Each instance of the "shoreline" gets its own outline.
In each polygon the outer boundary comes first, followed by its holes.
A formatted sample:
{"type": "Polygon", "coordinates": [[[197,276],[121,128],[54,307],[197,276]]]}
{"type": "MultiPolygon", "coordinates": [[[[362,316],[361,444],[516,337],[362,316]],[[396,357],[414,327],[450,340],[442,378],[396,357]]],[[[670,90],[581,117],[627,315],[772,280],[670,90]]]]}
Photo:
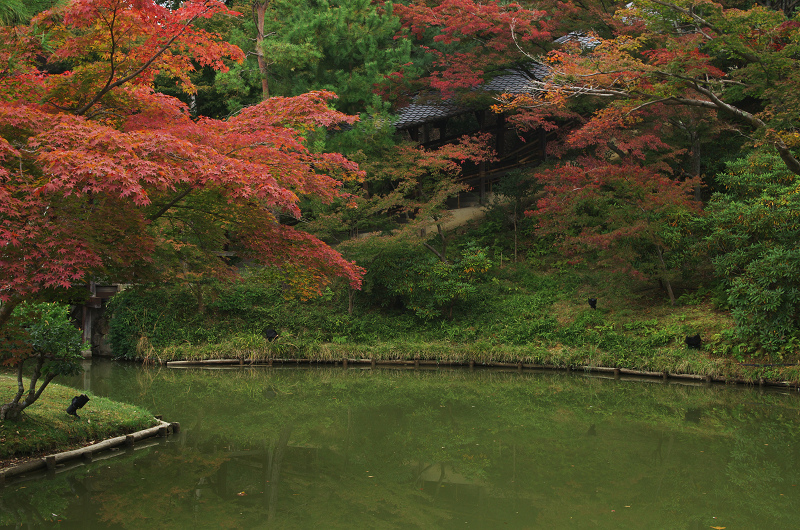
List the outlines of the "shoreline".
{"type": "Polygon", "coordinates": [[[24,455],[0,460],[0,488],[6,485],[9,479],[20,478],[30,473],[35,473],[45,470],[49,472],[57,472],[59,467],[65,467],[70,462],[80,459],[87,463],[92,461],[96,454],[123,446],[133,450],[138,442],[156,437],[166,437],[180,432],[180,423],[169,423],[157,418],[159,423],[155,426],[132,433],[121,435],[78,447],[73,449],[56,453],[43,452],[35,455],[24,455]]]}
{"type": "MultiPolygon", "coordinates": [[[[694,381],[700,383],[713,383],[796,389],[800,392],[800,382],[756,377],[751,378],[739,377],[706,375],[664,371],[648,371],[625,368],[584,365],[574,366],[560,366],[544,364],[517,362],[444,361],[420,359],[390,359],[343,358],[339,360],[298,358],[262,359],[226,359],[178,360],[156,363],[172,368],[199,366],[267,366],[293,364],[326,364],[346,368],[350,365],[368,365],[373,368],[379,365],[408,367],[415,369],[435,367],[488,368],[513,369],[520,372],[527,371],[551,371],[580,372],[600,374],[611,374],[615,380],[627,376],[641,378],[670,380],[670,379],[694,381]]],[[[796,367],[800,365],[785,365],[785,367],[796,367]]],[[[139,361],[145,364],[153,361],[139,361]]]]}
{"type": "MultiPolygon", "coordinates": [[[[800,392],[800,382],[763,377],[757,370],[748,377],[743,374],[737,377],[731,374],[707,375],[666,371],[650,371],[627,368],[589,365],[559,365],[539,363],[461,360],[350,358],[344,357],[338,359],[288,358],[242,358],[231,358],[159,361],[152,359],[125,360],[145,365],[152,364],[178,369],[198,367],[205,368],[266,367],[290,365],[325,365],[347,369],[351,367],[367,368],[390,367],[413,370],[429,370],[441,368],[484,369],[524,372],[551,372],[582,373],[596,377],[625,381],[660,381],[667,383],[707,386],[714,384],[737,385],[762,388],[788,389],[800,392]]],[[[166,422],[157,417],[159,423],[155,426],[129,434],[117,436],[86,445],[76,444],[75,448],[56,453],[41,452],[37,454],[14,456],[0,460],[0,489],[6,484],[8,479],[46,470],[51,472],[71,461],[81,459],[85,462],[91,462],[94,454],[124,446],[132,449],[135,443],[148,438],[169,436],[180,432],[180,424],[166,422]]],[[[739,369],[770,367],[795,368],[799,365],[754,365],[730,362],[739,369]]],[[[115,360],[109,357],[96,356],[106,360],[115,360]]]]}

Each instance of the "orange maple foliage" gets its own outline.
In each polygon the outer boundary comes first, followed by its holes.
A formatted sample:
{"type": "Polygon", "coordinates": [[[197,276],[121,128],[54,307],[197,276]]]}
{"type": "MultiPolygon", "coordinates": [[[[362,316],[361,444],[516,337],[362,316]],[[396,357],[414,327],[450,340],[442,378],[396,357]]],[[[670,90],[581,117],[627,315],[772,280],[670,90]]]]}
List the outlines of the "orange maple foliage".
{"type": "Polygon", "coordinates": [[[300,219],[299,199],[311,195],[327,201],[342,197],[341,182],[362,176],[356,165],[337,153],[312,153],[305,147],[303,135],[312,129],[352,123],[357,119],[329,109],[328,102],[336,95],[322,91],[291,98],[272,98],[225,120],[193,119],[184,103],[152,90],[152,77],[160,72],[173,77],[188,92],[195,90],[188,75],[196,64],[225,70],[226,61],[243,59],[242,51],[194,25],[195,20],[220,14],[237,16],[217,0],[189,0],[173,12],[149,0],[74,0],[63,7],[40,14],[29,27],[0,28],[0,302],[0,326],[16,303],[43,289],[67,287],[101,274],[119,280],[137,280],[165,268],[152,265],[154,256],[172,253],[184,268],[180,274],[166,274],[172,278],[234,273],[219,256],[223,243],[256,262],[307,269],[317,291],[334,276],[346,277],[352,287],[359,287],[362,271],[320,240],[280,222],[281,215],[300,219]],[[186,271],[189,246],[198,257],[186,271]]]}

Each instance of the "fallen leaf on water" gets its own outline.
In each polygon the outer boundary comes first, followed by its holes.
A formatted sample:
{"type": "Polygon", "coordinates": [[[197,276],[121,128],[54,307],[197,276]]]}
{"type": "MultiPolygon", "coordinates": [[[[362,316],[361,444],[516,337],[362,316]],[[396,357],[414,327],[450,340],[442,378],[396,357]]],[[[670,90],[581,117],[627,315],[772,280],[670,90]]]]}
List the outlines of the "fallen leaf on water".
{"type": "Polygon", "coordinates": [[[237,493],[237,496],[245,496],[247,495],[246,492],[242,491],[242,492],[237,493]]]}
{"type": "Polygon", "coordinates": [[[717,526],[711,526],[710,528],[714,529],[715,530],[723,530],[727,527],[717,526]]]}

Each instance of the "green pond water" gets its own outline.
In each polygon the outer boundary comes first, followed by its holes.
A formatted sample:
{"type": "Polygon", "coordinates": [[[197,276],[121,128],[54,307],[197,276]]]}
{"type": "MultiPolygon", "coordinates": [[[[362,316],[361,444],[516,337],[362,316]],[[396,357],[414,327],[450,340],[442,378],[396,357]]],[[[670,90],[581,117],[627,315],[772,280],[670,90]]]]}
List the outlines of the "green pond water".
{"type": "MultiPolygon", "coordinates": [[[[10,483],[0,491],[0,527],[117,528],[428,528],[588,528],[771,529],[798,528],[800,503],[800,402],[795,392],[765,392],[750,388],[617,380],[572,373],[523,373],[488,370],[431,370],[308,368],[169,369],[93,360],[82,377],[63,382],[99,395],[144,406],[181,426],[181,434],[105,454],[106,458],[10,483]]],[[[92,420],[91,402],[81,412],[82,420],[92,420]]]]}

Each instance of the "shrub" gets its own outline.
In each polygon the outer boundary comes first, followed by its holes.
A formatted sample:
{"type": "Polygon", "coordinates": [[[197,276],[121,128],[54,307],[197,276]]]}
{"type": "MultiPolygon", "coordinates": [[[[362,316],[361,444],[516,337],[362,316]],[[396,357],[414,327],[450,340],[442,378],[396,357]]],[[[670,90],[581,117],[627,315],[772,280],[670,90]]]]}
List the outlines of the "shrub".
{"type": "Polygon", "coordinates": [[[727,192],[715,194],[710,202],[704,222],[708,235],[706,241],[714,257],[713,262],[717,273],[722,279],[728,305],[736,322],[736,335],[739,340],[757,342],[765,354],[778,355],[785,345],[800,333],[800,250],[796,247],[800,236],[800,196],[796,192],[798,183],[797,176],[789,172],[777,155],[756,153],[751,156],[731,162],[726,172],[717,178],[727,188],[727,192]]]}

